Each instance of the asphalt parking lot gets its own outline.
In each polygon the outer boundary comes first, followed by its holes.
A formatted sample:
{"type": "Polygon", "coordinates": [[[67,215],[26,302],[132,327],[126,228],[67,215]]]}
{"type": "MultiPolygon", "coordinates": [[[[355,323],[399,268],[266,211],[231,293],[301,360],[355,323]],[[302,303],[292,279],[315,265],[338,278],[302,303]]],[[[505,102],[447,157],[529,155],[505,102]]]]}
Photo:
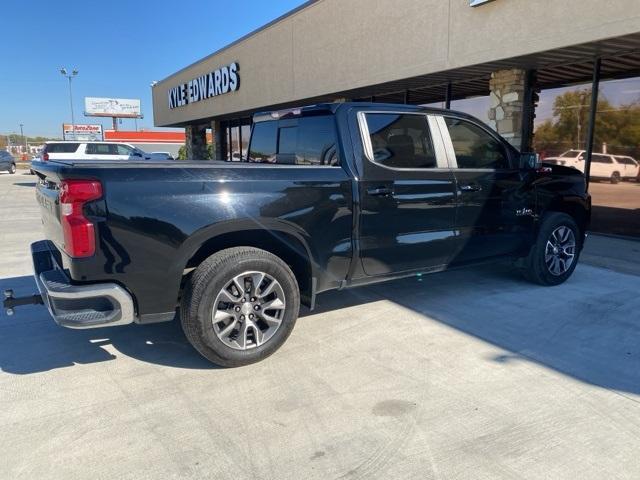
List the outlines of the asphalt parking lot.
{"type": "Polygon", "coordinates": [[[589,187],[592,197],[592,229],[599,232],[606,232],[620,235],[640,237],[640,182],[634,181],[624,181],[617,184],[612,184],[608,182],[600,182],[592,181],[589,187]]]}
{"type": "MultiPolygon", "coordinates": [[[[72,331],[56,326],[42,307],[26,307],[10,317],[0,312],[0,470],[3,479],[168,478],[306,478],[412,478],[429,479],[564,478],[569,479],[640,478],[640,277],[581,264],[570,281],[556,288],[532,287],[507,267],[485,267],[404,280],[377,286],[322,295],[317,312],[304,312],[286,346],[265,362],[237,369],[217,369],[201,359],[187,343],[177,323],[72,331]]],[[[13,287],[19,295],[35,291],[27,245],[41,237],[39,215],[33,192],[34,176],[0,174],[0,288],[13,287]]]]}

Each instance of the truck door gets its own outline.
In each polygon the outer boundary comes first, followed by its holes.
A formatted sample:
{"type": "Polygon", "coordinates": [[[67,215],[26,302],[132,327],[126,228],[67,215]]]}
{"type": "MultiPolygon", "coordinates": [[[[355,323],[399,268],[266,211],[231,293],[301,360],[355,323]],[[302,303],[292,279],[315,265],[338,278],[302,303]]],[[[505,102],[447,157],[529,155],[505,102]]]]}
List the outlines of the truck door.
{"type": "Polygon", "coordinates": [[[523,248],[528,234],[532,232],[535,208],[533,190],[521,174],[517,161],[505,144],[486,128],[467,119],[446,115],[438,118],[445,146],[455,176],[458,202],[455,225],[459,241],[453,263],[463,263],[513,253],[523,248]]]}
{"type": "Polygon", "coordinates": [[[372,111],[358,111],[358,123],[363,143],[362,176],[359,186],[361,207],[360,222],[360,253],[363,270],[367,276],[385,275],[412,271],[440,269],[447,264],[454,250],[455,242],[454,224],[455,218],[455,181],[448,164],[441,136],[435,119],[421,112],[395,112],[390,110],[372,111]]]}

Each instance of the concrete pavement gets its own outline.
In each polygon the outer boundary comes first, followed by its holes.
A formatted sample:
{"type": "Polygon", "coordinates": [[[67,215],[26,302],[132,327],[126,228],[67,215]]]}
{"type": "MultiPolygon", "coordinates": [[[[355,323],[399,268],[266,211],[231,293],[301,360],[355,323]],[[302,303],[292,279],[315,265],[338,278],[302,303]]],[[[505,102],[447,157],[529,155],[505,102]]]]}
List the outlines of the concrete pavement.
{"type": "MultiPolygon", "coordinates": [[[[11,318],[0,312],[0,470],[3,478],[117,479],[222,478],[322,479],[333,478],[587,479],[640,478],[640,277],[582,264],[568,283],[551,289],[529,285],[507,267],[486,267],[413,278],[372,287],[320,295],[318,311],[303,314],[286,346],[265,362],[238,369],[215,369],[190,348],[176,323],[77,331],[56,327],[41,306],[21,309],[11,318]]],[[[33,292],[28,255],[28,242],[40,238],[39,218],[33,194],[33,177],[0,175],[0,288],[15,287],[18,294],[33,292]]]]}

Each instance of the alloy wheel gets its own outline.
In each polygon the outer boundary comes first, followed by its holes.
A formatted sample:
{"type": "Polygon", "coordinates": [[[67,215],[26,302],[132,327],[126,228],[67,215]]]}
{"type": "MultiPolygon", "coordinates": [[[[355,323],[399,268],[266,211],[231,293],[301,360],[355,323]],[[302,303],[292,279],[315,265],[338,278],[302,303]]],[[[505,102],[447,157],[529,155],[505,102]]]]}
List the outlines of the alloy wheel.
{"type": "Polygon", "coordinates": [[[228,347],[238,350],[245,350],[258,347],[269,341],[279,328],[283,319],[286,307],[286,301],[282,287],[276,279],[267,273],[258,271],[248,271],[235,276],[229,280],[218,294],[215,300],[212,315],[213,329],[219,339],[228,347]]]}
{"type": "Polygon", "coordinates": [[[550,273],[555,276],[559,276],[565,274],[571,267],[575,259],[575,254],[576,242],[573,230],[565,225],[561,225],[554,230],[547,241],[545,248],[545,263],[550,273]]]}

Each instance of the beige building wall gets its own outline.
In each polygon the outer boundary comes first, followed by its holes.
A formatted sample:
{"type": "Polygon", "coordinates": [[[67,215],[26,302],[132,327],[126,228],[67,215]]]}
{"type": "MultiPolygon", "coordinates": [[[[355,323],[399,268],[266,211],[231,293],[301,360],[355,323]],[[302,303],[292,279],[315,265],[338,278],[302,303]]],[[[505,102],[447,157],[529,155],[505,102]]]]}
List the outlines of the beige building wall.
{"type": "Polygon", "coordinates": [[[640,0],[496,0],[472,9],[467,0],[319,0],[241,41],[166,78],[153,87],[154,124],[158,126],[178,125],[242,111],[311,98],[351,89],[557,48],[634,33],[640,31],[640,0]],[[169,89],[232,62],[239,62],[240,89],[236,91],[169,110],[167,93],[169,89]]]}

